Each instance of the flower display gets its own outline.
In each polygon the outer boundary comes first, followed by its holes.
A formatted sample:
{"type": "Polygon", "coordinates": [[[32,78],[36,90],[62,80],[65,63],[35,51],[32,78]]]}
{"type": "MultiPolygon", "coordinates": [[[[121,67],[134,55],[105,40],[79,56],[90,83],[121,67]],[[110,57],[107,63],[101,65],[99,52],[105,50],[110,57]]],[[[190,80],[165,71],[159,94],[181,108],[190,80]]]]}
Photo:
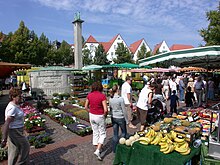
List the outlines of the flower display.
{"type": "Polygon", "coordinates": [[[24,124],[25,128],[27,131],[28,132],[32,132],[44,130],[45,124],[46,119],[40,116],[40,114],[34,113],[29,113],[31,114],[27,114],[25,118],[24,124]]]}

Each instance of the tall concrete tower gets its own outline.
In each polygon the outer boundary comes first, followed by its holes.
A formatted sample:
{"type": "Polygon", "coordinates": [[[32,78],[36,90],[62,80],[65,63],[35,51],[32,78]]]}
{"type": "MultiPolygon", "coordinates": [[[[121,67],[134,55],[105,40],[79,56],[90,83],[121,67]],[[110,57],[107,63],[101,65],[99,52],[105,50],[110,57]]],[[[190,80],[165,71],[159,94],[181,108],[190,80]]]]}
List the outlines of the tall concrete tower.
{"type": "Polygon", "coordinates": [[[79,13],[75,13],[74,21],[72,22],[74,26],[74,55],[75,69],[82,69],[83,64],[82,63],[82,24],[84,21],[80,19],[80,13],[78,12],[79,13]]]}

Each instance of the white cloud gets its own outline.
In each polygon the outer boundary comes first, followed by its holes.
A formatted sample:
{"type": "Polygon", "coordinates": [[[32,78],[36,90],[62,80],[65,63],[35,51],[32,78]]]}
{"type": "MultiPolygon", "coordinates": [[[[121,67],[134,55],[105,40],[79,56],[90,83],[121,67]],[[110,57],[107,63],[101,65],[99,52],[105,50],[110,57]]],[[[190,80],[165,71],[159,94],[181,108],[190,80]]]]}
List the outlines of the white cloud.
{"type": "MultiPolygon", "coordinates": [[[[120,0],[35,0],[33,1],[38,2],[42,5],[58,10],[62,10],[70,12],[74,12],[81,11],[81,18],[85,20],[87,23],[114,26],[119,32],[132,33],[149,33],[149,31],[159,33],[158,29],[162,30],[162,29],[168,32],[174,32],[185,33],[190,32],[196,34],[198,30],[207,26],[203,26],[207,24],[206,17],[206,11],[215,10],[217,9],[218,3],[217,1],[197,0],[128,0],[124,1],[120,0]]],[[[189,35],[189,40],[191,36],[198,38],[197,35],[189,35]]],[[[184,34],[180,37],[186,37],[184,34]]]]}

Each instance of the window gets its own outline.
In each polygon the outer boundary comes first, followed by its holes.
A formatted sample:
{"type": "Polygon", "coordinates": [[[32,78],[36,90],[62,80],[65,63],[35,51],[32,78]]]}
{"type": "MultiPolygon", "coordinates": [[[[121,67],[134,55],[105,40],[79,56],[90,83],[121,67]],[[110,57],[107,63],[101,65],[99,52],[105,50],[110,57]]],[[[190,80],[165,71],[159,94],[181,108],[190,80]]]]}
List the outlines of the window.
{"type": "Polygon", "coordinates": [[[118,36],[118,40],[121,40],[120,36],[119,38],[118,36]]]}
{"type": "Polygon", "coordinates": [[[114,52],[111,52],[111,56],[115,55],[114,54],[114,52]]]}
{"type": "Polygon", "coordinates": [[[94,50],[94,45],[92,43],[90,46],[90,51],[93,52],[94,50]]]}
{"type": "Polygon", "coordinates": [[[117,45],[114,45],[114,49],[117,49],[117,45]]]}

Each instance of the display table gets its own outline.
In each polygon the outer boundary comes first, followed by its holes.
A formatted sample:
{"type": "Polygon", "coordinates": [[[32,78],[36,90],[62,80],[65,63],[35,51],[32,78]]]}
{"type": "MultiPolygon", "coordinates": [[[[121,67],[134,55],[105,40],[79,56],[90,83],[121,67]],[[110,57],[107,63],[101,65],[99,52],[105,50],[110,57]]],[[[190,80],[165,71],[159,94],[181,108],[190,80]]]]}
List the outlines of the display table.
{"type": "Polygon", "coordinates": [[[151,165],[183,165],[190,161],[193,157],[200,154],[200,148],[195,149],[197,148],[192,147],[191,149],[191,153],[188,155],[182,155],[175,151],[169,154],[165,154],[161,152],[160,151],[160,147],[158,144],[157,146],[153,145],[146,145],[148,146],[138,143],[140,142],[135,142],[132,147],[129,147],[125,145],[118,144],[117,147],[114,161],[113,165],[123,165],[121,164],[130,165],[140,165],[144,164],[151,165]]]}

